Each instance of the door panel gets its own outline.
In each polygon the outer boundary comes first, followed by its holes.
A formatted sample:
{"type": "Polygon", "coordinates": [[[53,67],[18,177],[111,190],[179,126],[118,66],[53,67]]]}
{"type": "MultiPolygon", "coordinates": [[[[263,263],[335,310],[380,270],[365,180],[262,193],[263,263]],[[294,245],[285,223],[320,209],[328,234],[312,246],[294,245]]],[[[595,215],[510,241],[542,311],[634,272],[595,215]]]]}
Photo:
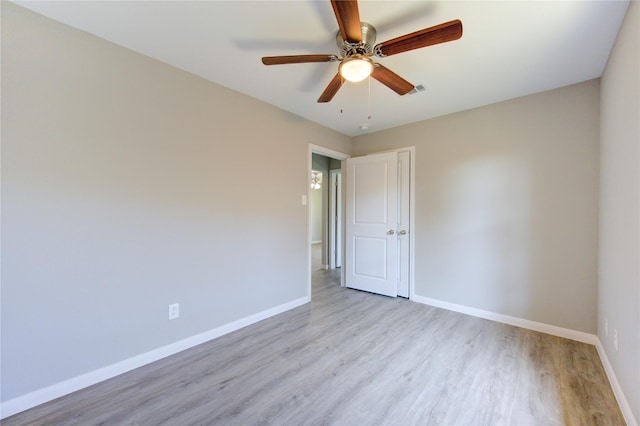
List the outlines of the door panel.
{"type": "Polygon", "coordinates": [[[387,277],[387,267],[386,256],[387,248],[386,239],[363,237],[354,237],[354,275],[375,278],[385,280],[387,277]]]}
{"type": "Polygon", "coordinates": [[[354,193],[354,217],[355,223],[364,224],[380,224],[384,225],[388,223],[388,218],[387,183],[389,177],[386,163],[366,163],[353,165],[354,193]]]}
{"type": "Polygon", "coordinates": [[[352,288],[395,297],[397,293],[397,281],[398,239],[395,233],[397,227],[398,205],[398,154],[394,152],[347,159],[346,178],[347,189],[346,200],[346,286],[352,288]]]}

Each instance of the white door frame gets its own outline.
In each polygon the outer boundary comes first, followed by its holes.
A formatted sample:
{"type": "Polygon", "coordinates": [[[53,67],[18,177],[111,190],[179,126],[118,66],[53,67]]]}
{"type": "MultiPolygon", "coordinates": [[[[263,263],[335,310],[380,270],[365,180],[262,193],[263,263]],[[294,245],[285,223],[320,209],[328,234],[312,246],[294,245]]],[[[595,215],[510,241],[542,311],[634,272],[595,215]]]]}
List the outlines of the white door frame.
{"type": "MultiPolygon", "coordinates": [[[[410,242],[410,278],[409,299],[414,301],[415,295],[415,242],[416,238],[415,215],[415,160],[415,146],[411,146],[397,149],[386,150],[386,152],[392,151],[399,152],[408,151],[411,153],[410,164],[410,228],[412,235],[410,242]]],[[[350,155],[320,146],[308,143],[308,150],[307,181],[307,200],[310,200],[311,190],[310,186],[311,182],[312,154],[314,153],[337,159],[343,161],[350,157],[350,155]]],[[[345,241],[344,212],[346,200],[345,181],[344,177],[346,172],[344,161],[342,167],[342,210],[343,221],[342,232],[342,257],[341,286],[345,287],[345,271],[344,256],[345,250],[344,245],[345,241]]],[[[307,260],[307,267],[308,275],[307,279],[308,295],[310,301],[311,299],[311,210],[307,208],[308,217],[307,220],[308,224],[307,247],[308,251],[307,260]]]]}
{"type": "MultiPolygon", "coordinates": [[[[344,161],[351,156],[344,153],[320,146],[309,143],[308,146],[307,184],[307,200],[311,200],[311,181],[312,159],[312,154],[317,154],[343,161],[341,169],[344,178],[345,168],[344,161]]],[[[309,300],[311,300],[312,291],[311,282],[311,210],[309,207],[309,202],[307,202],[307,248],[308,252],[307,259],[307,269],[308,273],[307,282],[307,292],[309,300]]],[[[345,196],[344,179],[342,179],[342,217],[344,222],[345,196]]],[[[342,225],[342,263],[344,267],[344,244],[345,239],[344,230],[344,223],[342,225]]],[[[344,288],[344,272],[345,268],[342,266],[340,285],[344,288]]]]}

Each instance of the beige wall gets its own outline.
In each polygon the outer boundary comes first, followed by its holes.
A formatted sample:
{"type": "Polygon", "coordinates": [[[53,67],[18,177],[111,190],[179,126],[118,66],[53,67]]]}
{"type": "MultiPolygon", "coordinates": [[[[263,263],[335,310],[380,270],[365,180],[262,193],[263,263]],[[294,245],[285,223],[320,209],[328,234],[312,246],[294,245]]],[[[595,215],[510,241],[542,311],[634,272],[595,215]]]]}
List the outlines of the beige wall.
{"type": "Polygon", "coordinates": [[[598,334],[613,368],[634,414],[636,421],[640,421],[640,3],[632,1],[611,53],[602,78],[601,91],[600,230],[600,246],[598,308],[598,334]],[[615,349],[613,342],[614,329],[619,333],[619,350],[615,349]],[[608,320],[609,334],[604,331],[604,319],[608,320]]]}
{"type": "Polygon", "coordinates": [[[271,106],[45,18],[7,2],[2,2],[2,396],[2,402],[309,295],[307,295],[307,207],[301,205],[301,195],[308,193],[308,142],[349,153],[352,139],[271,106]],[[181,319],[168,322],[168,304],[180,302],[181,319]]]}
{"type": "Polygon", "coordinates": [[[415,293],[421,296],[590,333],[596,332],[597,223],[598,185],[599,81],[594,80],[583,83],[354,138],[354,156],[408,145],[416,147],[415,268],[415,293]]]}

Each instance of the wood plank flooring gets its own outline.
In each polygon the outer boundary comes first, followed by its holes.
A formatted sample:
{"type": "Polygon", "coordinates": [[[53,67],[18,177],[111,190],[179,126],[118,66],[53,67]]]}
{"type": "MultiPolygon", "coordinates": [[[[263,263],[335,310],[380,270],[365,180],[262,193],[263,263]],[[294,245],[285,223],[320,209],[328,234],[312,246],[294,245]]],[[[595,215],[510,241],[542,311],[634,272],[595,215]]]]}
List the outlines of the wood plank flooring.
{"type": "Polygon", "coordinates": [[[313,302],[204,344],[1,421],[3,425],[245,425],[265,424],[297,425],[625,425],[599,359],[593,346],[398,299],[341,288],[337,272],[318,269],[317,248],[314,252],[313,302]]]}

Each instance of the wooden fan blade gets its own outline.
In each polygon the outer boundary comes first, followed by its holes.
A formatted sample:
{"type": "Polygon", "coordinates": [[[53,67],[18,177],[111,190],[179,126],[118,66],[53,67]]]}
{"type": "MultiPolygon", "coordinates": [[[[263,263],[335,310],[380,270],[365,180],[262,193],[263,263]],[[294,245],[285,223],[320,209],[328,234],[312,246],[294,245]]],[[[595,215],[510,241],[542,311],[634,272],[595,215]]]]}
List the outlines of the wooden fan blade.
{"type": "Polygon", "coordinates": [[[379,64],[376,64],[374,70],[371,75],[372,77],[388,87],[400,95],[404,95],[414,89],[414,85],[404,79],[394,72],[387,68],[379,64]]]}
{"type": "Polygon", "coordinates": [[[331,0],[331,2],[343,39],[351,43],[358,43],[362,41],[362,37],[361,24],[359,15],[358,4],[356,0],[331,0]]]}
{"type": "Polygon", "coordinates": [[[460,20],[454,20],[442,24],[386,41],[375,46],[374,50],[378,56],[389,56],[408,51],[454,40],[461,38],[462,34],[462,24],[460,20]]]}
{"type": "Polygon", "coordinates": [[[323,103],[330,102],[341,87],[343,83],[343,79],[339,72],[331,81],[317,101],[319,103],[323,103]]]}
{"type": "Polygon", "coordinates": [[[291,56],[277,56],[263,57],[262,61],[264,65],[278,65],[285,64],[306,63],[327,62],[334,61],[338,60],[337,56],[333,55],[293,55],[291,56]]]}

